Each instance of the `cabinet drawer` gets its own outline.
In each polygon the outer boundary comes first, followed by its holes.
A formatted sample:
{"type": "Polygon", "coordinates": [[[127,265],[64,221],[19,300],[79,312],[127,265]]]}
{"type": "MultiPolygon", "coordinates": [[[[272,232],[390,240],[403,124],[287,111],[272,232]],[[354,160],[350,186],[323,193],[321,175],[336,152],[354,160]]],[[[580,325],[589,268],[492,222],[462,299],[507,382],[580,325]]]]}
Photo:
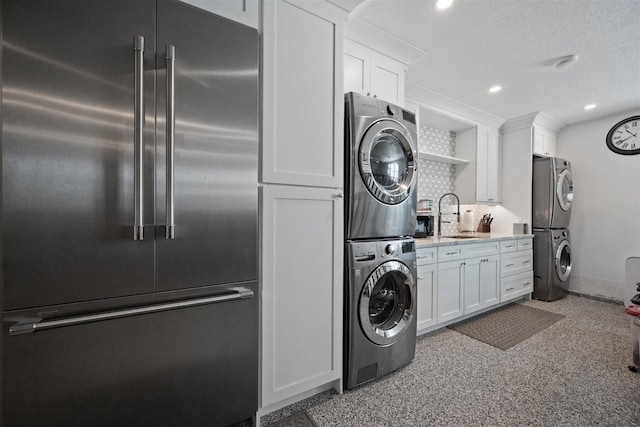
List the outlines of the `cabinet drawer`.
{"type": "Polygon", "coordinates": [[[454,245],[450,246],[438,247],[438,262],[444,262],[458,260],[463,259],[465,255],[464,253],[464,249],[466,245],[454,245]]]}
{"type": "Polygon", "coordinates": [[[501,279],[501,294],[500,301],[503,302],[531,293],[533,290],[533,271],[527,272],[501,279]]]}
{"type": "Polygon", "coordinates": [[[509,240],[504,240],[500,242],[500,253],[503,253],[514,252],[518,250],[518,243],[517,239],[511,239],[509,240]]]}
{"type": "Polygon", "coordinates": [[[418,266],[423,265],[432,264],[437,262],[437,247],[431,247],[427,248],[416,248],[416,260],[418,266]]]}
{"type": "Polygon", "coordinates": [[[504,254],[501,257],[501,262],[500,267],[501,277],[509,276],[527,272],[532,270],[533,253],[532,249],[527,251],[520,251],[504,254]]]}
{"type": "Polygon", "coordinates": [[[525,239],[518,239],[517,242],[517,247],[518,251],[527,250],[533,249],[533,239],[531,238],[527,238],[525,239]]]}
{"type": "Polygon", "coordinates": [[[494,255],[499,253],[499,241],[489,243],[477,243],[465,245],[463,249],[465,259],[466,258],[472,258],[486,256],[494,255]]]}

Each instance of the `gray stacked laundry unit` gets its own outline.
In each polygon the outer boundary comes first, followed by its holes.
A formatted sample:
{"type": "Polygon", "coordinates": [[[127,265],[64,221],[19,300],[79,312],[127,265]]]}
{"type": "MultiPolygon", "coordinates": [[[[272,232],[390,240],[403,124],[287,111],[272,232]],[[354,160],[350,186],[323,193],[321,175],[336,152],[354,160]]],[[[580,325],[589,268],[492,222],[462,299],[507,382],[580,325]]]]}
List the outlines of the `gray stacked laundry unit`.
{"type": "Polygon", "coordinates": [[[565,296],[568,292],[572,265],[569,227],[574,188],[570,162],[553,156],[533,159],[533,201],[534,261],[534,285],[533,298],[546,301],[552,301],[565,296]]]}
{"type": "Polygon", "coordinates": [[[345,262],[345,383],[347,388],[354,388],[387,374],[411,362],[414,358],[416,340],[417,272],[414,234],[416,217],[417,156],[415,115],[409,111],[379,99],[349,92],[345,97],[346,128],[345,145],[345,187],[346,195],[345,224],[346,235],[345,262]]]}

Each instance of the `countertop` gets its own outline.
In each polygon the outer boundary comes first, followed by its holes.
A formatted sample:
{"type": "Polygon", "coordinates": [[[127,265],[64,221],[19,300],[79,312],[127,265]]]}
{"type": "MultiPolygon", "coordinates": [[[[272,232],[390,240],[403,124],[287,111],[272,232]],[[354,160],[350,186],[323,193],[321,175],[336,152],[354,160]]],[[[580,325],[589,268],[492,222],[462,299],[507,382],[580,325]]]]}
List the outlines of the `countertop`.
{"type": "Polygon", "coordinates": [[[415,238],[416,248],[420,248],[436,246],[444,246],[465,244],[499,240],[505,240],[521,238],[533,238],[534,234],[523,234],[519,235],[491,233],[460,233],[460,235],[472,235],[475,237],[463,238],[440,237],[436,236],[427,238],[415,238]]]}

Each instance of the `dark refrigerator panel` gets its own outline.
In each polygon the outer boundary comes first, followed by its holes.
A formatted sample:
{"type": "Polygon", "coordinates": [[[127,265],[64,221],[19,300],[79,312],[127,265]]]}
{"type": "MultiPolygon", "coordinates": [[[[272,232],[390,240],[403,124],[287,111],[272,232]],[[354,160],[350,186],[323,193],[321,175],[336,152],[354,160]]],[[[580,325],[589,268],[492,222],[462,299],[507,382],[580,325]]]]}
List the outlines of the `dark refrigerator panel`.
{"type": "MultiPolygon", "coordinates": [[[[153,292],[154,238],[134,242],[132,226],[134,215],[134,62],[133,39],[135,34],[143,34],[149,47],[155,46],[155,1],[47,1],[22,0],[2,2],[3,59],[2,64],[2,151],[2,202],[4,309],[8,310],[153,292]]],[[[147,101],[145,136],[145,163],[153,164],[155,104],[147,101]]],[[[153,224],[153,170],[149,169],[144,177],[146,222],[153,224]]],[[[153,101],[155,57],[145,55],[144,97],[153,101]]]]}
{"type": "Polygon", "coordinates": [[[174,239],[167,239],[164,227],[157,227],[157,290],[167,290],[257,280],[257,163],[258,141],[258,34],[221,17],[204,13],[194,7],[178,2],[158,2],[158,37],[157,60],[158,65],[157,130],[157,222],[167,225],[167,164],[166,159],[167,77],[166,54],[167,46],[173,47],[175,54],[174,101],[175,115],[174,189],[173,206],[175,220],[174,239]]]}
{"type": "MultiPolygon", "coordinates": [[[[257,340],[257,298],[246,298],[108,320],[77,324],[20,335],[9,335],[11,323],[4,321],[3,328],[6,346],[3,383],[5,390],[3,418],[5,426],[97,426],[146,426],[155,427],[226,426],[249,416],[256,410],[257,394],[257,355],[252,346],[257,340]],[[245,313],[246,321],[238,323],[236,313],[245,313]]],[[[258,292],[254,284],[244,286],[243,292],[258,292]]]]}

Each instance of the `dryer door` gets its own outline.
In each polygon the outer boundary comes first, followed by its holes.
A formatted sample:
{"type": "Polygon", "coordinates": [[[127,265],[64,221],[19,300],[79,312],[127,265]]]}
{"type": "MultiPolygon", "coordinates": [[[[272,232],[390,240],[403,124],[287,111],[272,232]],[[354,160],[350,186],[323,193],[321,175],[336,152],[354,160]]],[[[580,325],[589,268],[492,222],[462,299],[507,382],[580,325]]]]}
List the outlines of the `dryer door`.
{"type": "Polygon", "coordinates": [[[568,240],[563,240],[558,247],[556,251],[555,258],[555,265],[556,273],[559,279],[564,282],[568,280],[571,272],[572,267],[571,258],[571,251],[570,246],[568,240]]]}
{"type": "Polygon", "coordinates": [[[390,205],[395,205],[401,203],[410,196],[414,189],[417,174],[416,173],[417,160],[414,155],[413,142],[407,130],[400,123],[393,120],[385,119],[376,122],[367,129],[360,143],[359,162],[361,176],[369,192],[380,202],[390,205]]]}
{"type": "Polygon", "coordinates": [[[360,297],[359,308],[359,320],[364,333],[376,345],[390,345],[397,341],[399,335],[410,325],[414,315],[416,298],[416,283],[413,275],[406,265],[397,261],[388,261],[374,270],[365,283],[360,297]]]}
{"type": "Polygon", "coordinates": [[[556,195],[558,202],[560,206],[563,211],[568,211],[571,206],[573,198],[573,182],[570,170],[565,168],[558,177],[556,189],[556,195]]]}

